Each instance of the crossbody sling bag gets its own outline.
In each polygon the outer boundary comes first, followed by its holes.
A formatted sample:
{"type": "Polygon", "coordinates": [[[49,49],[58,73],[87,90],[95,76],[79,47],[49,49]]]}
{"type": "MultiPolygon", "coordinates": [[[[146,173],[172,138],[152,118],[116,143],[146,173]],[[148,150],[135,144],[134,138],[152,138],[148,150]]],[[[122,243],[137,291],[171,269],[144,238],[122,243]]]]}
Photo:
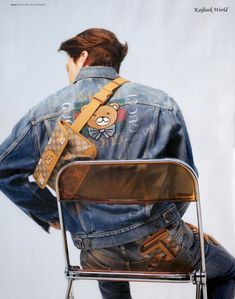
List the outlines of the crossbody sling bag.
{"type": "Polygon", "coordinates": [[[97,152],[96,145],[80,134],[80,132],[98,108],[102,105],[104,105],[113,94],[115,90],[128,81],[128,80],[118,77],[106,85],[97,93],[93,96],[90,102],[81,112],[72,125],[69,124],[65,121],[59,119],[46,147],[45,148],[41,157],[35,169],[33,176],[38,186],[43,190],[47,185],[54,189],[57,175],[60,169],[69,162],[76,160],[91,159],[95,159],[97,152]]]}

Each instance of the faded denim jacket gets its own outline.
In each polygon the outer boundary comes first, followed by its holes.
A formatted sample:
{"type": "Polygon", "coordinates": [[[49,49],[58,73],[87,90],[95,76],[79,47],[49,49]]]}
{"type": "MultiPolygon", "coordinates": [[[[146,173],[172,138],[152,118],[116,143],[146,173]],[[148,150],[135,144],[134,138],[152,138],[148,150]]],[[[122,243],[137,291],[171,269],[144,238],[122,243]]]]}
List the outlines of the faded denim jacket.
{"type": "MultiPolygon", "coordinates": [[[[48,189],[41,190],[31,178],[33,172],[59,118],[72,123],[79,113],[81,107],[89,103],[89,99],[106,84],[120,75],[112,67],[90,67],[81,69],[73,84],[66,87],[42,101],[28,112],[15,126],[10,134],[0,147],[0,190],[12,201],[45,229],[49,228],[48,222],[58,221],[58,215],[56,199],[48,189]]],[[[176,158],[185,162],[195,170],[190,142],[183,116],[176,102],[163,91],[135,83],[129,82],[119,88],[102,109],[95,114],[94,119],[85,126],[81,133],[95,144],[98,152],[97,159],[147,159],[176,158]]],[[[151,205],[131,205],[79,204],[79,211],[75,204],[69,204],[65,207],[66,229],[71,232],[75,245],[80,248],[98,248],[114,246],[139,239],[178,220],[185,212],[187,205],[183,204],[174,204],[170,202],[151,205]]]]}

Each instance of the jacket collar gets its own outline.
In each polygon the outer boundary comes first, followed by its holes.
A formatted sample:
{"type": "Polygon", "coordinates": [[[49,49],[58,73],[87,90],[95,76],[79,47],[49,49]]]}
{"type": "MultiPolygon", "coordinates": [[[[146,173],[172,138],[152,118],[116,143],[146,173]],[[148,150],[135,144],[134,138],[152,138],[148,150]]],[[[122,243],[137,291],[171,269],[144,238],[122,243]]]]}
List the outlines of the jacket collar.
{"type": "Polygon", "coordinates": [[[120,76],[115,70],[115,69],[111,67],[99,66],[92,66],[90,67],[82,68],[76,77],[74,83],[75,83],[80,80],[87,78],[105,78],[113,80],[114,79],[120,76]]]}

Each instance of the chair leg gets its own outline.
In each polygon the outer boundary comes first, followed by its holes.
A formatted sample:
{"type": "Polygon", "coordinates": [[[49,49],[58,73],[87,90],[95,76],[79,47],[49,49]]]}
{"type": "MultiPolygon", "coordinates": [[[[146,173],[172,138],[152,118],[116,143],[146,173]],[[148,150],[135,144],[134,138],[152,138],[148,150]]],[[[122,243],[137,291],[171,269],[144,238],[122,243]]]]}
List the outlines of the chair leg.
{"type": "Polygon", "coordinates": [[[205,299],[209,298],[207,296],[207,289],[206,284],[203,284],[203,285],[199,283],[197,284],[196,285],[196,299],[205,299]]]}
{"type": "Polygon", "coordinates": [[[201,284],[197,283],[196,286],[196,299],[201,299],[201,284]]]}
{"type": "Polygon", "coordinates": [[[202,285],[202,291],[201,289],[202,295],[202,299],[207,299],[208,298],[207,295],[207,285],[205,284],[202,285]]]}
{"type": "Polygon", "coordinates": [[[72,290],[73,279],[68,279],[68,284],[66,294],[65,299],[74,299],[73,293],[72,290]]]}

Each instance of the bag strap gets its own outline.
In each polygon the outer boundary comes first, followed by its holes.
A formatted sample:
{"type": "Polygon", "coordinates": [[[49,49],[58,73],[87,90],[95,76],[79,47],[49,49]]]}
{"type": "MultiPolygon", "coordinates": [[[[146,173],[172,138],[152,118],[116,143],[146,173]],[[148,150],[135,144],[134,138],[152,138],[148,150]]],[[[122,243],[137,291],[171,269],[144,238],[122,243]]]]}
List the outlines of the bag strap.
{"type": "Polygon", "coordinates": [[[113,94],[115,90],[125,83],[130,81],[123,78],[119,77],[109,83],[105,85],[102,89],[93,96],[89,104],[84,108],[76,119],[71,126],[73,130],[78,134],[81,130],[86,124],[91,117],[100,106],[105,104],[108,100],[113,94]]]}

